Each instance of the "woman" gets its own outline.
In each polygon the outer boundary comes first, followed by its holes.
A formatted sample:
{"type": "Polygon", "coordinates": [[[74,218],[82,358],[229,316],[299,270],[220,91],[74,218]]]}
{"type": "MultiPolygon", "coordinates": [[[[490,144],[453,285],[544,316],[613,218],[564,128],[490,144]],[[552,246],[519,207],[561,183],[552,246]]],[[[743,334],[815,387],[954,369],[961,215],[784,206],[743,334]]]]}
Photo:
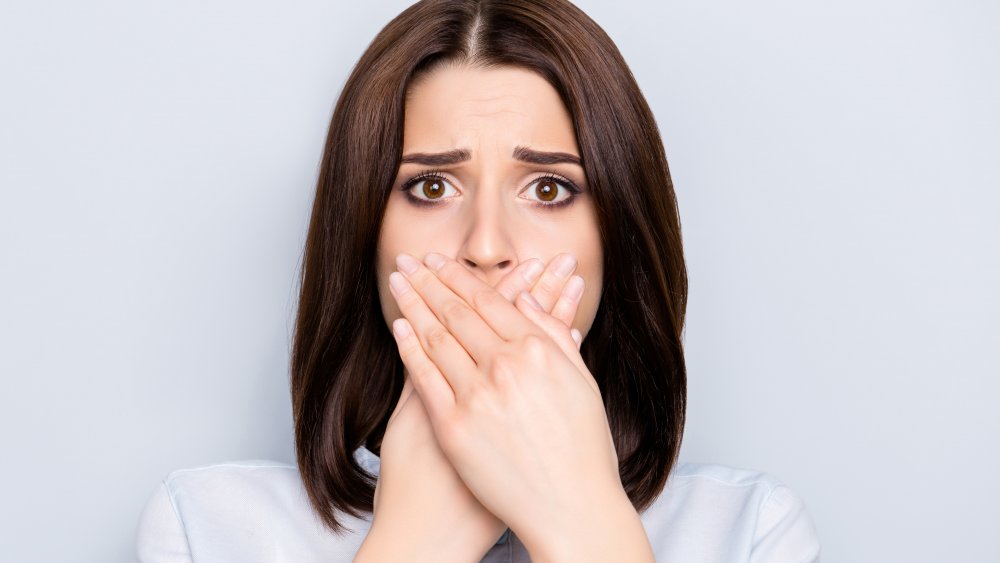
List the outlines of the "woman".
{"type": "Polygon", "coordinates": [[[687,291],[679,218],[663,147],[651,112],[614,44],[594,22],[569,2],[554,0],[419,1],[382,29],[355,67],[335,109],[326,145],[306,247],[291,372],[298,465],[244,462],[173,472],[150,499],[139,526],[139,553],[142,560],[341,561],[817,561],[819,550],[815,529],[799,497],[766,474],[714,465],[676,463],[684,425],[686,375],[681,338],[687,291]]]}

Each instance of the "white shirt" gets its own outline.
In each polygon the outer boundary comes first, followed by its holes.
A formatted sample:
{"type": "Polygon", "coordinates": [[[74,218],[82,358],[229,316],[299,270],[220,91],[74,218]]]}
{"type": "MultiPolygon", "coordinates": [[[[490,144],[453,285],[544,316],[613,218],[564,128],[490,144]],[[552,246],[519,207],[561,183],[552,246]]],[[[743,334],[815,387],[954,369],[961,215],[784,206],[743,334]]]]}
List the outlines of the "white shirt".
{"type": "MultiPolygon", "coordinates": [[[[371,525],[371,513],[361,519],[338,513],[351,533],[339,536],[325,528],[312,509],[295,465],[268,461],[242,461],[174,471],[162,481],[147,502],[137,526],[137,551],[141,563],[218,562],[351,562],[371,525]]],[[[664,490],[640,516],[658,562],[683,563],[717,562],[780,563],[818,563],[820,550],[817,532],[802,500],[789,488],[765,473],[713,464],[678,463],[673,469],[664,490]]],[[[482,562],[531,562],[524,546],[509,529],[483,558],[482,562]]],[[[377,476],[381,460],[363,446],[353,454],[364,469],[377,476]]]]}

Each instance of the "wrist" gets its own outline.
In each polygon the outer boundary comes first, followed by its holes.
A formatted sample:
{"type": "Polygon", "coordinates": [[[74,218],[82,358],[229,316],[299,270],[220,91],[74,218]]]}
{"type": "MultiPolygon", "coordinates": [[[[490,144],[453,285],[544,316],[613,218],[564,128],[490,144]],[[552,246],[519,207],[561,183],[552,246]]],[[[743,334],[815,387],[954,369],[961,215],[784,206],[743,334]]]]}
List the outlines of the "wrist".
{"type": "Polygon", "coordinates": [[[479,561],[496,542],[506,528],[498,521],[494,526],[468,518],[465,523],[444,527],[437,526],[433,529],[414,528],[410,525],[392,526],[388,521],[379,526],[373,524],[354,558],[354,563],[381,563],[395,561],[404,561],[415,563],[467,563],[471,561],[479,561]]]}
{"type": "Polygon", "coordinates": [[[514,531],[523,542],[534,563],[543,563],[623,561],[655,563],[653,552],[640,517],[623,489],[605,496],[592,499],[589,506],[573,510],[566,510],[550,520],[550,525],[543,529],[535,529],[535,533],[514,531]]]}

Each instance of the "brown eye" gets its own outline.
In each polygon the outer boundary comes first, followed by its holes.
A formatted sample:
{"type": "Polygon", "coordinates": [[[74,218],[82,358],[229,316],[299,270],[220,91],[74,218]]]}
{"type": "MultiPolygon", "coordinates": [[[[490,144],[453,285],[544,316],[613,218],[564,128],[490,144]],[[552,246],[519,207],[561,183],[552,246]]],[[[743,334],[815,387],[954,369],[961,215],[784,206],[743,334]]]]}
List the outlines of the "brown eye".
{"type": "Polygon", "coordinates": [[[445,186],[443,181],[437,178],[430,178],[421,181],[423,194],[429,199],[438,199],[445,193],[445,186]]]}
{"type": "Polygon", "coordinates": [[[418,205],[436,205],[443,204],[443,200],[460,195],[458,191],[443,177],[435,173],[424,173],[408,181],[400,188],[406,195],[409,201],[418,205]]]}
{"type": "Polygon", "coordinates": [[[554,181],[550,179],[543,179],[537,183],[535,191],[541,201],[552,202],[558,195],[558,184],[554,181]]]}
{"type": "Polygon", "coordinates": [[[548,175],[536,179],[521,193],[521,197],[534,201],[540,206],[552,209],[571,204],[581,192],[571,181],[548,175]],[[560,196],[560,189],[564,192],[560,196]]]}

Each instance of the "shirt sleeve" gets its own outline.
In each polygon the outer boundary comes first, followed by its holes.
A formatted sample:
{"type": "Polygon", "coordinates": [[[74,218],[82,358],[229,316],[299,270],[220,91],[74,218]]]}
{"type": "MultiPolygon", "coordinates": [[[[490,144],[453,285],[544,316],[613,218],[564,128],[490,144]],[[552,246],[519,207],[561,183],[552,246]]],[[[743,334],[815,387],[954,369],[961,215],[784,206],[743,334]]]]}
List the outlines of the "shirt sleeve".
{"type": "Polygon", "coordinates": [[[820,563],[820,547],[818,535],[814,524],[801,498],[785,485],[776,485],[761,507],[755,532],[749,563],[820,563]]]}
{"type": "Polygon", "coordinates": [[[140,516],[136,533],[136,548],[139,563],[191,563],[192,559],[183,524],[176,510],[168,490],[162,481],[156,490],[148,500],[140,516]]]}

